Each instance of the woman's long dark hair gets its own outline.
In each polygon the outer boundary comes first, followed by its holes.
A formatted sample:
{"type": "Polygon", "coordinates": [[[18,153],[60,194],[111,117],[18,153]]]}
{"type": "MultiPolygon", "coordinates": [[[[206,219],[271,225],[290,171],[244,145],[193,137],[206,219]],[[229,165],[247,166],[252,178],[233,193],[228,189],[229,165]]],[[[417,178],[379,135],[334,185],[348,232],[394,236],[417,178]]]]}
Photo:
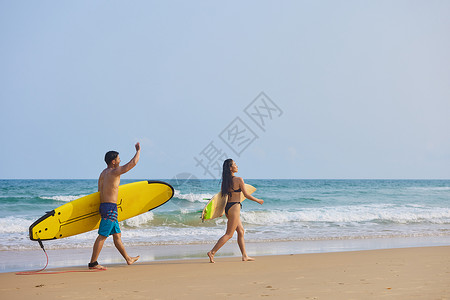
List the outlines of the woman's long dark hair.
{"type": "Polygon", "coordinates": [[[231,159],[226,159],[223,164],[222,179],[221,190],[222,196],[229,195],[227,196],[231,197],[231,191],[233,183],[232,178],[231,170],[230,169],[233,162],[233,160],[231,159]]]}

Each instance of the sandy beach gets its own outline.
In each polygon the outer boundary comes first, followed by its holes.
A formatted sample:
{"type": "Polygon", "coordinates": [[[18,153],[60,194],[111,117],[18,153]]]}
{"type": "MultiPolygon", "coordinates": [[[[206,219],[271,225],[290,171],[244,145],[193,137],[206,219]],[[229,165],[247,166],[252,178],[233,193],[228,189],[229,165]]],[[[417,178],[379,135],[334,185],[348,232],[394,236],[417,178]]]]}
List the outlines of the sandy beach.
{"type": "MultiPolygon", "coordinates": [[[[138,263],[131,266],[120,264],[109,265],[107,271],[88,273],[84,272],[38,275],[17,275],[13,273],[0,273],[0,293],[2,299],[210,299],[257,299],[269,297],[276,299],[450,299],[450,246],[435,247],[409,248],[328,253],[267,256],[258,256],[255,262],[241,262],[239,257],[216,257],[216,264],[209,263],[208,259],[180,260],[138,263]]],[[[57,271],[86,270],[80,267],[57,269],[57,271]]]]}

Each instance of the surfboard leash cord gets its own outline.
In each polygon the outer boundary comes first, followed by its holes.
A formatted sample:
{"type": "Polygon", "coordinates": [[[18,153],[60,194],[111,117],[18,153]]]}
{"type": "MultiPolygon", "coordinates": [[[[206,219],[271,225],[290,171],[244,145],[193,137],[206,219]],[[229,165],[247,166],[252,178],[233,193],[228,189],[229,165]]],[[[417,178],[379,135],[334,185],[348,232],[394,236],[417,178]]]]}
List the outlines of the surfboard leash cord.
{"type": "Polygon", "coordinates": [[[78,270],[58,271],[49,271],[43,272],[47,267],[49,262],[49,258],[47,253],[41,240],[39,239],[37,240],[44,253],[46,257],[46,262],[45,267],[41,269],[36,271],[32,271],[18,272],[14,274],[19,275],[39,275],[60,274],[67,273],[84,272],[92,272],[105,271],[104,269],[100,269],[82,270],[78,270]]]}

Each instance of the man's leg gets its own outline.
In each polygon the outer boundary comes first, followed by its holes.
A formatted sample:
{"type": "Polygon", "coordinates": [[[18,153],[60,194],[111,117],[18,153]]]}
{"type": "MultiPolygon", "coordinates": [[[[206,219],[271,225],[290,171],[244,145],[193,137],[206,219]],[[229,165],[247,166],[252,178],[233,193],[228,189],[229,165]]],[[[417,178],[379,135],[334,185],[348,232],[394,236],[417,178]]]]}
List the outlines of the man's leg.
{"type": "Polygon", "coordinates": [[[121,239],[121,233],[114,233],[113,236],[114,244],[115,246],[124,258],[126,261],[129,266],[138,260],[140,256],[134,257],[130,257],[127,253],[121,239]]]}
{"type": "MultiPolygon", "coordinates": [[[[102,248],[107,237],[100,235],[98,235],[93,247],[93,251],[90,263],[92,264],[96,262],[102,249],[102,248]]],[[[100,265],[96,265],[91,268],[100,269],[105,269],[107,268],[100,265]]]]}

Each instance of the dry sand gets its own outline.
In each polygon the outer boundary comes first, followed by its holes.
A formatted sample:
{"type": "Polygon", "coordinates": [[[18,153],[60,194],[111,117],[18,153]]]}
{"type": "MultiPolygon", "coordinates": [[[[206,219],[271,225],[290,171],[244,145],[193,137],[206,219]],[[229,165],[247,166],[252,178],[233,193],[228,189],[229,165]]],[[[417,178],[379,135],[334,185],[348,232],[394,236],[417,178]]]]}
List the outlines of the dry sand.
{"type": "MultiPolygon", "coordinates": [[[[88,273],[70,273],[38,275],[17,275],[13,273],[0,273],[0,299],[267,299],[450,299],[450,246],[437,247],[411,248],[348,252],[256,257],[256,262],[241,262],[239,257],[227,258],[216,257],[216,264],[211,264],[206,256],[204,260],[187,260],[140,263],[131,266],[121,265],[110,265],[108,271],[88,273]]],[[[65,268],[61,270],[84,270],[84,268],[65,268]]]]}

